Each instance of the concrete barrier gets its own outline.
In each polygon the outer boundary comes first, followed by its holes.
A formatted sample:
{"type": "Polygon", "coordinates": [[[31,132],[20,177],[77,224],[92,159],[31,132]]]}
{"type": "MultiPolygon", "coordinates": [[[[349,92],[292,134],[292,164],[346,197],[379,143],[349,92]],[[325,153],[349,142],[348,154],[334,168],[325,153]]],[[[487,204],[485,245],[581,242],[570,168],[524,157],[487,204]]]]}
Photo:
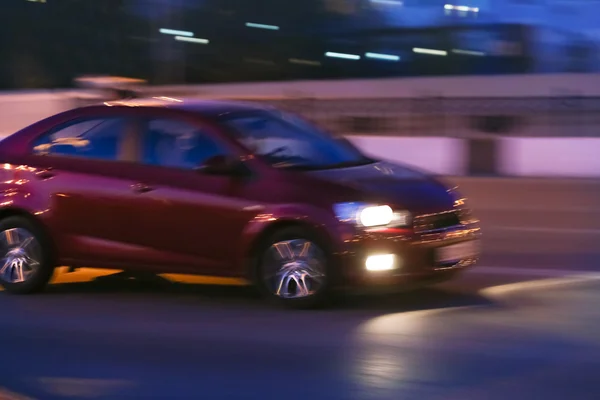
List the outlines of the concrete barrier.
{"type": "Polygon", "coordinates": [[[37,121],[55,114],[72,108],[74,104],[74,96],[72,92],[64,91],[36,91],[28,92],[27,91],[0,95],[0,132],[5,133],[7,135],[37,121]]]}
{"type": "Polygon", "coordinates": [[[566,177],[600,177],[600,138],[501,138],[499,144],[499,162],[498,171],[501,175],[514,176],[566,177]]]}
{"type": "MultiPolygon", "coordinates": [[[[418,111],[413,121],[405,109],[402,119],[396,114],[392,120],[384,119],[392,126],[397,126],[399,117],[411,129],[417,129],[414,136],[400,136],[388,134],[361,134],[346,130],[350,139],[367,153],[379,158],[407,163],[440,175],[492,175],[526,177],[600,177],[600,137],[544,137],[545,128],[525,125],[519,135],[531,135],[535,137],[512,137],[474,131],[468,125],[448,122],[465,118],[462,114],[456,115],[451,113],[442,117],[451,128],[446,132],[422,132],[413,126],[428,126],[428,116],[437,121],[439,116],[418,111]]],[[[43,91],[6,93],[0,96],[0,132],[10,134],[38,120],[78,105],[78,99],[92,94],[81,90],[67,91],[43,91]]],[[[451,95],[474,95],[473,88],[461,90],[460,82],[482,83],[486,81],[490,85],[491,96],[507,95],[507,90],[488,78],[471,78],[463,80],[457,78],[444,81],[451,95]]],[[[358,96],[354,83],[331,83],[319,93],[324,98],[339,91],[347,97],[351,94],[358,96]]],[[[256,88],[256,84],[234,86],[208,87],[218,97],[243,93],[249,87],[256,88]]],[[[590,118],[587,124],[577,126],[578,135],[596,135],[596,119],[590,118]]],[[[548,130],[548,136],[555,136],[569,131],[569,121],[548,130]]],[[[570,76],[565,78],[580,91],[586,81],[583,77],[570,76]]],[[[548,84],[545,79],[537,76],[534,93],[540,95],[548,84]]],[[[523,77],[503,77],[500,81],[507,83],[519,82],[523,77]]],[[[289,83],[290,87],[313,88],[312,83],[289,83]]],[[[265,94],[276,86],[280,92],[287,85],[264,85],[265,94]]],[[[424,84],[431,85],[439,80],[416,80],[409,84],[424,84]]],[[[369,90],[382,87],[383,81],[379,80],[370,82],[369,90]]],[[[379,99],[364,99],[364,101],[373,101],[373,107],[379,107],[383,93],[379,99]]],[[[380,113],[363,106],[367,114],[371,113],[376,120],[380,113]]],[[[343,113],[345,104],[340,103],[338,111],[343,113]]],[[[392,116],[397,107],[385,111],[392,116]]],[[[594,81],[600,77],[595,75],[589,78],[594,81]]],[[[187,87],[188,92],[193,92],[193,87],[187,87]]],[[[401,92],[402,96],[408,96],[408,92],[401,92]]],[[[388,82],[398,84],[398,79],[388,82]]],[[[322,120],[332,119],[325,115],[322,120]]],[[[382,123],[367,126],[386,125],[382,123]]],[[[333,120],[340,116],[335,113],[333,120]]]]}
{"type": "Polygon", "coordinates": [[[437,174],[464,176],[472,175],[476,172],[470,162],[481,156],[485,161],[495,155],[495,160],[490,160],[492,173],[483,171],[479,174],[512,177],[545,177],[600,178],[600,138],[519,138],[479,139],[479,141],[497,143],[497,148],[469,148],[473,140],[467,139],[436,137],[418,138],[414,137],[364,136],[348,135],[349,139],[366,153],[376,157],[410,164],[437,174]]]}
{"type": "Polygon", "coordinates": [[[183,93],[214,97],[245,97],[249,98],[266,97],[276,98],[289,97],[301,97],[321,99],[334,98],[356,99],[381,98],[409,98],[421,95],[447,97],[494,97],[517,96],[521,97],[540,96],[547,96],[552,93],[564,95],[565,93],[591,96],[600,95],[600,73],[565,73],[563,74],[524,74],[485,76],[422,77],[337,80],[307,80],[297,81],[234,83],[174,86],[160,88],[174,93],[183,93]]]}
{"type": "Polygon", "coordinates": [[[453,184],[457,184],[482,222],[483,234],[484,263],[491,259],[497,263],[516,255],[528,258],[538,267],[573,264],[573,269],[577,269],[578,264],[600,267],[600,181],[596,179],[554,179],[448,177],[444,179],[453,184]]]}
{"type": "Polygon", "coordinates": [[[349,135],[348,137],[353,143],[367,154],[391,161],[406,163],[431,172],[442,175],[467,175],[467,166],[466,141],[462,139],[429,137],[425,138],[411,137],[386,137],[349,135]]]}

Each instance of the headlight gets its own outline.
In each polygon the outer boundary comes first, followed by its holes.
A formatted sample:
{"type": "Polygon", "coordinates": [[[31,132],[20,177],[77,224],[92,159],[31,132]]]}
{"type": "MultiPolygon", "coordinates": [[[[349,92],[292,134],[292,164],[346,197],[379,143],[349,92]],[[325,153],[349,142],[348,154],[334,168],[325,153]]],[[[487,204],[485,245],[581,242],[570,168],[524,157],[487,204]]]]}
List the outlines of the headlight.
{"type": "Polygon", "coordinates": [[[394,226],[405,226],[409,224],[410,220],[410,214],[406,211],[398,211],[394,212],[390,206],[386,205],[371,205],[363,203],[353,202],[335,204],[333,208],[337,218],[343,222],[355,223],[360,226],[368,227],[385,226],[389,225],[394,226]]]}
{"type": "Polygon", "coordinates": [[[380,206],[372,206],[366,207],[361,210],[358,215],[358,220],[360,224],[366,227],[379,226],[388,225],[393,219],[393,211],[390,206],[385,205],[380,206]]]}

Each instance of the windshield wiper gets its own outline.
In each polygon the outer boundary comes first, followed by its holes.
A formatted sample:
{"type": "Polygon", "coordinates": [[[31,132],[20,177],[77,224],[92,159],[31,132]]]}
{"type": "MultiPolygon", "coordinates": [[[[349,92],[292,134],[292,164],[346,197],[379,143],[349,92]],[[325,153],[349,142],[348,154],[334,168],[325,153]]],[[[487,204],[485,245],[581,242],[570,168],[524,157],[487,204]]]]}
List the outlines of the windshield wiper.
{"type": "Polygon", "coordinates": [[[316,166],[311,169],[318,170],[339,169],[344,168],[348,168],[362,166],[372,164],[378,161],[369,158],[365,158],[358,160],[342,162],[328,165],[320,166],[316,166]]]}
{"type": "Polygon", "coordinates": [[[327,165],[320,165],[298,164],[290,164],[284,167],[284,168],[288,170],[303,171],[316,171],[323,170],[338,169],[355,167],[367,165],[372,164],[377,162],[376,160],[368,159],[363,159],[359,161],[352,161],[346,162],[327,165]]]}

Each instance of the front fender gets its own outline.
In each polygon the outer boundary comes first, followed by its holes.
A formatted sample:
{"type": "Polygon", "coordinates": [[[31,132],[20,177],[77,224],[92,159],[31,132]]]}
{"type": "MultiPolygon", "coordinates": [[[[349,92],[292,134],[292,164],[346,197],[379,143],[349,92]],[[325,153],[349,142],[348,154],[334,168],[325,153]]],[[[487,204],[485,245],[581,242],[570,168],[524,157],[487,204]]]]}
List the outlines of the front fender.
{"type": "Polygon", "coordinates": [[[256,248],[260,245],[263,240],[278,229],[291,225],[298,225],[303,226],[310,230],[326,243],[329,252],[336,254],[342,251],[345,241],[353,237],[353,233],[350,227],[339,222],[331,211],[313,206],[298,204],[291,204],[276,207],[264,211],[249,222],[242,234],[242,247],[239,254],[238,265],[247,267],[254,257],[256,248]]]}
{"type": "Polygon", "coordinates": [[[33,215],[42,216],[46,212],[48,208],[47,204],[43,204],[43,202],[37,201],[28,190],[19,188],[5,188],[0,190],[0,212],[13,209],[33,215]]]}
{"type": "Polygon", "coordinates": [[[36,170],[32,168],[21,165],[4,164],[0,171],[0,210],[7,210],[13,208],[41,217],[47,212],[50,207],[50,199],[45,196],[35,195],[31,189],[33,184],[32,180],[36,170]]]}

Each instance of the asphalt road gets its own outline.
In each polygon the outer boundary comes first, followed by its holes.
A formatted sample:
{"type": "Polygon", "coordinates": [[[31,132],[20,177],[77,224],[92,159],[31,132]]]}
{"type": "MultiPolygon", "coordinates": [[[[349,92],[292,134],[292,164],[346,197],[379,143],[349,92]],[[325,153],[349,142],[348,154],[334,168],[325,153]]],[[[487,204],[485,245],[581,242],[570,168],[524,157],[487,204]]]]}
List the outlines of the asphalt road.
{"type": "MultiPolygon", "coordinates": [[[[456,399],[567,399],[597,399],[600,389],[596,374],[600,367],[600,312],[596,305],[600,299],[600,273],[559,279],[564,271],[539,270],[531,275],[522,271],[505,268],[480,268],[456,281],[438,287],[387,297],[347,298],[331,310],[292,313],[265,305],[244,287],[217,287],[176,283],[143,283],[109,277],[89,282],[55,284],[46,294],[21,298],[0,293],[3,317],[0,323],[0,341],[3,345],[0,367],[0,387],[36,399],[65,399],[84,398],[107,399],[260,399],[284,396],[288,399],[456,399]]],[[[81,272],[77,278],[91,278],[93,273],[81,272]]]]}
{"type": "Polygon", "coordinates": [[[143,283],[89,271],[61,275],[45,294],[23,297],[0,294],[0,350],[0,399],[14,399],[17,394],[34,399],[259,399],[283,397],[287,399],[462,399],[599,399],[600,387],[596,372],[600,371],[600,270],[600,247],[594,243],[600,223],[596,218],[594,201],[596,186],[573,186],[578,192],[565,200],[565,187],[527,184],[519,187],[462,183],[484,223],[485,254],[480,265],[453,282],[414,292],[382,297],[347,297],[329,310],[296,312],[280,310],[264,304],[245,286],[212,286],[199,284],[187,277],[143,283]],[[491,190],[511,195],[503,200],[490,195],[491,190]],[[573,218],[581,213],[588,218],[573,218]]]}

